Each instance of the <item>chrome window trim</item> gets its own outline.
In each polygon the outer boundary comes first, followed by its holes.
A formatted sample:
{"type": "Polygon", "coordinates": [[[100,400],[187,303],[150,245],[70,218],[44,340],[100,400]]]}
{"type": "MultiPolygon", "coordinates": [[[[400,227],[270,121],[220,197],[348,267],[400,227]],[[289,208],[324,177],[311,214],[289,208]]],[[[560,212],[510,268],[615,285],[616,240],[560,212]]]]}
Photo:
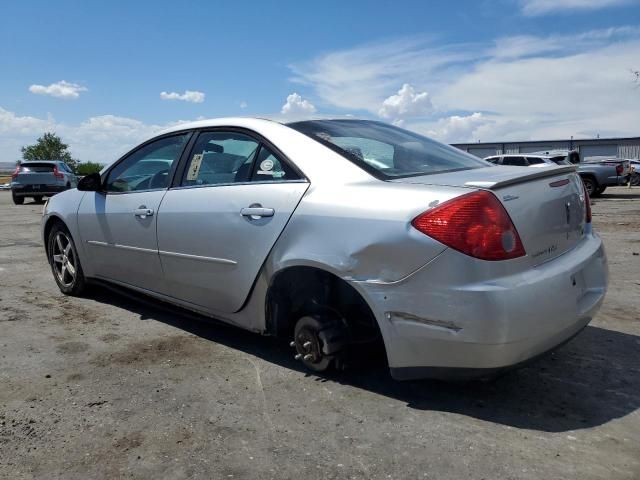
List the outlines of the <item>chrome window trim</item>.
{"type": "MultiPolygon", "coordinates": [[[[249,185],[253,186],[258,185],[289,184],[309,183],[307,180],[301,179],[291,180],[268,181],[254,182],[250,181],[246,182],[232,182],[212,184],[194,185],[189,185],[172,187],[168,190],[181,190],[201,188],[208,188],[230,186],[245,186],[249,185]]],[[[126,193],[134,193],[132,192],[123,192],[126,193]]]]}

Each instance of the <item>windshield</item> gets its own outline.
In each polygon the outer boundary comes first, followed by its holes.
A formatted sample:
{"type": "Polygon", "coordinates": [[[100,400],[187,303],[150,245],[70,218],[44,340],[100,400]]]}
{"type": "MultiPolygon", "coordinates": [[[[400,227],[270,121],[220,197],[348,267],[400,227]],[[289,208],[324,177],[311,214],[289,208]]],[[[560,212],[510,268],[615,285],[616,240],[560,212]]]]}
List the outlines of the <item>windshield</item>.
{"type": "Polygon", "coordinates": [[[315,120],[287,124],[292,128],[307,135],[344,156],[378,178],[385,179],[471,169],[491,166],[491,164],[455,148],[403,129],[379,122],[359,120],[315,120]]]}
{"type": "Polygon", "coordinates": [[[559,165],[571,165],[570,161],[569,161],[567,156],[559,156],[555,157],[551,157],[550,160],[559,165]]]}
{"type": "Polygon", "coordinates": [[[25,172],[42,173],[53,172],[54,168],[54,164],[50,163],[24,163],[20,165],[20,172],[25,172]]]}

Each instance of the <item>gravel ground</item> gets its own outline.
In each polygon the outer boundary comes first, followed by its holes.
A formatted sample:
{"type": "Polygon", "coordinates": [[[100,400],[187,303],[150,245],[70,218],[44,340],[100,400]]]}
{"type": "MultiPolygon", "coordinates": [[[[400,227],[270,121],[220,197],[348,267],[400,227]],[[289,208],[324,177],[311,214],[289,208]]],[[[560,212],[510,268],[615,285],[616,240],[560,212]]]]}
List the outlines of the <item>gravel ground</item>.
{"type": "Polygon", "coordinates": [[[488,383],[394,382],[383,368],[359,369],[324,378],[306,374],[293,359],[290,349],[277,341],[195,318],[162,305],[99,289],[86,299],[64,297],[57,288],[49,270],[39,236],[41,204],[12,205],[9,192],[0,192],[0,478],[145,478],[374,479],[381,478],[636,479],[640,478],[640,258],[640,213],[640,189],[611,188],[594,205],[594,225],[604,238],[610,262],[611,286],[603,308],[591,325],[564,347],[530,366],[488,383]]]}

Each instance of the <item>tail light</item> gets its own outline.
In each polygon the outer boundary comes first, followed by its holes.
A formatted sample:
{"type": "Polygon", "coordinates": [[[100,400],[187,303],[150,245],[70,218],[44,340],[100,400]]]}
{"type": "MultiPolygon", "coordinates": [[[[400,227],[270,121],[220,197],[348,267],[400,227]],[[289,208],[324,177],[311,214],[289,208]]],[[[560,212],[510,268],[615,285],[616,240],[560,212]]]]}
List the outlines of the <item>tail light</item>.
{"type": "Polygon", "coordinates": [[[591,223],[592,219],[592,213],[590,201],[590,198],[586,189],[583,182],[581,182],[583,186],[584,195],[585,203],[585,222],[587,223],[591,223]]]}
{"type": "Polygon", "coordinates": [[[507,212],[500,202],[492,193],[485,191],[478,191],[455,198],[417,216],[412,222],[413,227],[425,234],[456,250],[476,258],[493,261],[504,260],[520,257],[526,254],[517,230],[507,212]]]}
{"type": "Polygon", "coordinates": [[[55,178],[60,179],[64,179],[64,174],[60,173],[60,172],[57,165],[54,165],[54,168],[53,173],[55,178]]]}
{"type": "Polygon", "coordinates": [[[21,167],[18,165],[17,165],[14,171],[11,176],[13,180],[14,179],[19,175],[21,167]]]}
{"type": "Polygon", "coordinates": [[[621,164],[617,164],[616,167],[616,173],[618,176],[622,174],[624,169],[623,165],[621,164]]]}

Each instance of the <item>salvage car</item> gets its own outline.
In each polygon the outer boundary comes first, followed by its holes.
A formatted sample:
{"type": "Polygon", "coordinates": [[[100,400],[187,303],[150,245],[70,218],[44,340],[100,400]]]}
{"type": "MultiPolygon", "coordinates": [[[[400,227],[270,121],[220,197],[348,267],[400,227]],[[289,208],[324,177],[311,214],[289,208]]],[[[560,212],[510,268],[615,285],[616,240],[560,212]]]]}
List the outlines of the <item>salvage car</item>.
{"type": "Polygon", "coordinates": [[[26,161],[17,165],[12,175],[10,187],[12,192],[12,197],[14,204],[19,205],[23,204],[26,197],[32,197],[35,202],[40,203],[44,197],[50,197],[56,194],[74,187],[77,185],[77,177],[67,165],[62,161],[26,161]]]}
{"type": "Polygon", "coordinates": [[[87,175],[76,188],[51,198],[43,211],[42,234],[53,276],[63,294],[82,295],[90,282],[109,282],[261,334],[279,336],[291,342],[292,354],[309,369],[319,372],[348,363],[349,353],[356,347],[365,357],[381,344],[394,379],[484,376],[521,364],[567,341],[583,329],[598,311],[607,289],[608,273],[604,244],[592,228],[589,199],[573,166],[542,169],[495,166],[454,148],[389,124],[354,119],[314,120],[283,124],[263,119],[233,118],[201,121],[172,128],[138,146],[98,174],[87,175]]]}

